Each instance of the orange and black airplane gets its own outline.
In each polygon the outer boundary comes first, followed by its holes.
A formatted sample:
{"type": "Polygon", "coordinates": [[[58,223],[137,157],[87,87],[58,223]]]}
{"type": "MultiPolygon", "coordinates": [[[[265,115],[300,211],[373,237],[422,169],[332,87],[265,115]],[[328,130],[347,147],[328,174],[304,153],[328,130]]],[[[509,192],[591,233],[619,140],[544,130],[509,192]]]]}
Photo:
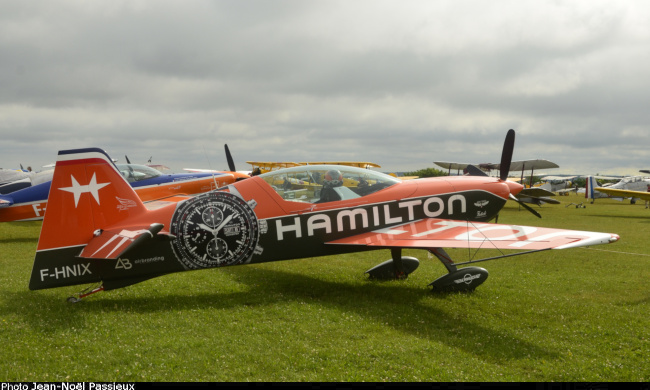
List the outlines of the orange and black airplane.
{"type": "MultiPolygon", "coordinates": [[[[506,170],[501,177],[471,176],[442,177],[404,181],[375,171],[353,167],[308,165],[279,170],[235,182],[218,190],[192,197],[178,197],[162,202],[153,211],[147,208],[104,151],[93,148],[59,152],[29,286],[33,290],[92,283],[99,283],[69,299],[75,301],[95,292],[123,287],[174,272],[330,255],[376,249],[389,249],[393,258],[367,271],[372,279],[401,279],[413,272],[419,263],[416,258],[402,256],[402,247],[427,249],[444,264],[449,273],[431,283],[432,289],[446,291],[472,290],[485,281],[488,274],[484,268],[460,265],[494,258],[454,263],[443,248],[463,248],[510,249],[518,252],[501,256],[608,243],[619,240],[616,234],[488,223],[524,187],[508,180],[506,170]]],[[[501,166],[508,166],[514,145],[514,133],[511,129],[506,137],[501,166]]]]}

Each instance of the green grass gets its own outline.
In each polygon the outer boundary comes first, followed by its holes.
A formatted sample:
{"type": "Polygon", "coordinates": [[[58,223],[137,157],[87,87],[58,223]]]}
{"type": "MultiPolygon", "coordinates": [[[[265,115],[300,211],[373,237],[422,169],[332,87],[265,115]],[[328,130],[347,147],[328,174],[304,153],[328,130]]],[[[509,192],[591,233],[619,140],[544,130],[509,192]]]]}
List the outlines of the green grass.
{"type": "MultiPolygon", "coordinates": [[[[99,293],[73,305],[64,300],[82,286],[29,292],[27,287],[40,227],[38,222],[0,224],[0,251],[1,341],[0,381],[501,381],[650,381],[650,326],[650,250],[647,245],[650,228],[650,211],[641,206],[604,199],[580,209],[565,205],[584,201],[574,195],[560,198],[564,204],[542,206],[540,220],[511,203],[502,211],[499,222],[618,233],[622,240],[610,245],[540,253],[477,264],[489,270],[489,279],[473,293],[436,295],[426,285],[445,273],[444,266],[417,249],[404,254],[420,258],[422,266],[405,281],[369,282],[363,271],[391,257],[388,250],[338,256],[181,273],[165,276],[123,289],[99,293]]],[[[458,261],[468,258],[468,250],[448,250],[458,261]]],[[[479,256],[495,255],[487,250],[479,256]]]]}

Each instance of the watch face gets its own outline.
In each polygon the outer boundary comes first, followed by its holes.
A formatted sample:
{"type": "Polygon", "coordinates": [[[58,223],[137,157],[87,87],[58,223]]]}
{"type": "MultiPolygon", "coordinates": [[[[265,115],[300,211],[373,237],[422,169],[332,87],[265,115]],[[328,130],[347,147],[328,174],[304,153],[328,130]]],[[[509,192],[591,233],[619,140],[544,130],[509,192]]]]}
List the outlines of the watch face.
{"type": "Polygon", "coordinates": [[[172,219],[170,233],[175,235],[176,239],[172,243],[172,247],[180,262],[188,269],[197,269],[239,264],[249,261],[256,248],[259,237],[259,225],[255,213],[248,203],[236,195],[225,192],[210,192],[192,198],[179,205],[172,219]]]}

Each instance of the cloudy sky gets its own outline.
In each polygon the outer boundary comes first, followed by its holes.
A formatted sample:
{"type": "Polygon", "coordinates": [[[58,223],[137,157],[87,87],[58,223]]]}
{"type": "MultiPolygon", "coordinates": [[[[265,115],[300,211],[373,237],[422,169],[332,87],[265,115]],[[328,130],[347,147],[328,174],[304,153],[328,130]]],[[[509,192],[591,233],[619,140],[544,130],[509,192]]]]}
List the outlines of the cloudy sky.
{"type": "Polygon", "coordinates": [[[517,133],[514,160],[542,158],[554,161],[562,167],[547,173],[637,174],[639,169],[650,169],[650,4],[646,1],[466,1],[294,0],[170,1],[0,0],[0,167],[39,166],[56,161],[57,150],[98,146],[122,162],[126,154],[134,162],[145,162],[149,157],[178,171],[184,167],[226,169],[223,145],[227,143],[240,170],[249,169],[245,161],[363,160],[378,163],[387,171],[405,171],[433,167],[433,161],[498,162],[506,131],[512,127],[517,133]]]}

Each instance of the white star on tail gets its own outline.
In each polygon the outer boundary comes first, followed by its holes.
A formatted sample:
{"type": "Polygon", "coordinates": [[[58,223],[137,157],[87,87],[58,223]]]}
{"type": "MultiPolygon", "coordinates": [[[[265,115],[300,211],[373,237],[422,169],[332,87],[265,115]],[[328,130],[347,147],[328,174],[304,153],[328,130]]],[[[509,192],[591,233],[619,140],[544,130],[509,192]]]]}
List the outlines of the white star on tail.
{"type": "Polygon", "coordinates": [[[111,183],[97,183],[96,178],[96,174],[94,174],[90,181],[89,185],[80,185],[75,178],[71,175],[72,186],[64,188],[58,188],[61,190],[72,193],[74,194],[75,206],[76,209],[79,200],[82,193],[90,193],[94,198],[98,204],[100,204],[98,190],[111,183]]]}

